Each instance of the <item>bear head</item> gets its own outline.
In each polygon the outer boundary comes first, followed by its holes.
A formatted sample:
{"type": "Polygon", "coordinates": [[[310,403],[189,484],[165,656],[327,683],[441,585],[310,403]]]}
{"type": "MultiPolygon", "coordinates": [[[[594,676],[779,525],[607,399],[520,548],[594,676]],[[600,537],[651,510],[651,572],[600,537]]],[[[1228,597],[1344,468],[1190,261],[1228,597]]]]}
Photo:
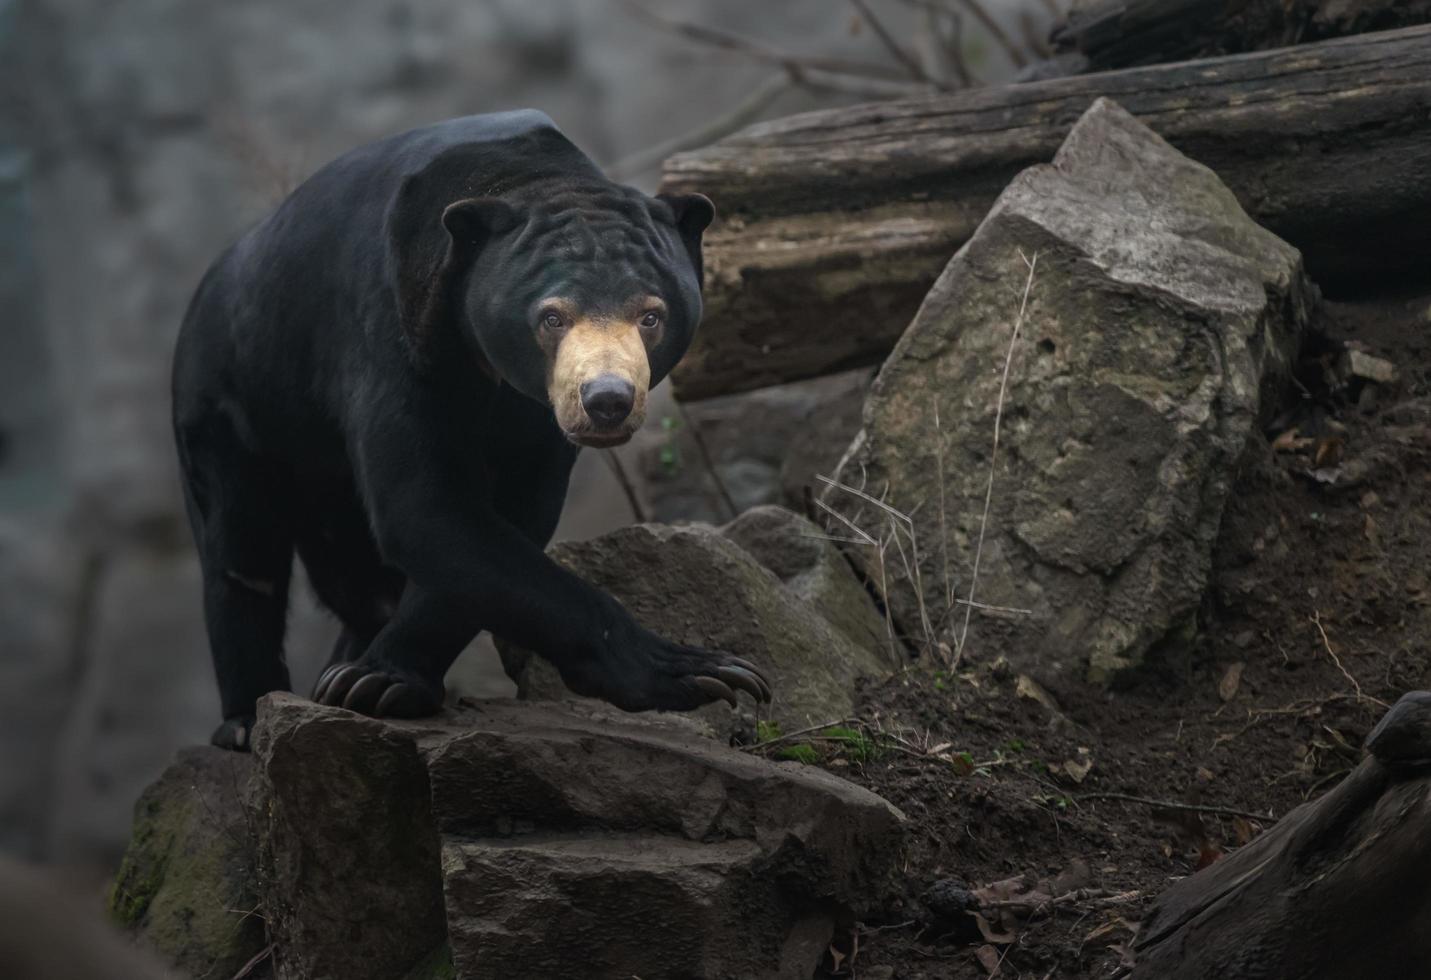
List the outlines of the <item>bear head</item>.
{"type": "Polygon", "coordinates": [[[700,319],[702,275],[701,238],[715,213],[711,202],[699,194],[649,196],[602,179],[560,183],[543,193],[463,198],[447,204],[440,216],[445,239],[442,260],[423,266],[419,255],[407,290],[399,257],[399,303],[410,342],[419,355],[437,332],[460,332],[489,373],[529,397],[549,404],[563,433],[575,444],[605,448],[625,443],[643,423],[648,390],[666,376],[685,353],[700,319]]]}

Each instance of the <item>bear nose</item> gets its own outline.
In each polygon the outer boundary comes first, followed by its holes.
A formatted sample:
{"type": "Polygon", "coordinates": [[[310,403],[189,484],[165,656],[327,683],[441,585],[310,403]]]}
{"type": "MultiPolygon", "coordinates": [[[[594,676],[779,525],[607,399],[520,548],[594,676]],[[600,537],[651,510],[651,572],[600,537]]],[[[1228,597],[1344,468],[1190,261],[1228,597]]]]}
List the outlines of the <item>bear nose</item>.
{"type": "Polygon", "coordinates": [[[582,405],[587,415],[599,429],[611,429],[623,422],[631,413],[634,403],[635,389],[633,383],[614,375],[603,375],[581,385],[580,392],[582,405]]]}

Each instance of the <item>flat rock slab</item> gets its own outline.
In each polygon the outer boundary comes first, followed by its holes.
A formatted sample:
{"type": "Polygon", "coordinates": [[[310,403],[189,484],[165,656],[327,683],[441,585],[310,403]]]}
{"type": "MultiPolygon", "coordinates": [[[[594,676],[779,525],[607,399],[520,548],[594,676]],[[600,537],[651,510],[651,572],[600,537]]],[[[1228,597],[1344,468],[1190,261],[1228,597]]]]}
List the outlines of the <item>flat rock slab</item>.
{"type": "Polygon", "coordinates": [[[593,703],[469,702],[437,718],[418,722],[382,722],[282,694],[263,698],[254,735],[258,780],[252,806],[259,819],[262,900],[279,977],[288,978],[639,976],[643,978],[809,978],[839,919],[862,914],[895,866],[903,816],[879,797],[818,769],[771,762],[718,745],[653,716],[633,716],[593,703]]]}
{"type": "MultiPolygon", "coordinates": [[[[841,465],[840,478],[910,515],[918,541],[917,559],[884,550],[890,603],[906,634],[930,642],[954,642],[966,615],[950,598],[968,595],[987,493],[996,415],[1002,428],[975,599],[1011,610],[976,613],[965,652],[985,662],[1004,654],[1020,669],[1108,680],[1189,624],[1206,586],[1212,549],[1236,465],[1262,414],[1274,404],[1315,297],[1297,251],[1254,223],[1212,171],[1182,155],[1111,101],[1099,100],[1076,124],[1052,164],[1028,168],[1008,186],[971,240],[953,257],[884,366],[866,404],[863,429],[841,465]],[[1027,288],[1027,300],[999,414],[1005,362],[1027,288]]],[[[824,498],[875,538],[888,538],[890,517],[853,494],[832,490],[824,498]]],[[[877,582],[876,549],[856,544],[848,552],[877,582]]]]}
{"type": "MultiPolygon", "coordinates": [[[[873,602],[818,527],[789,512],[763,507],[765,533],[809,546],[783,552],[778,575],[737,543],[754,533],[749,523],[738,522],[723,531],[704,525],[673,526],[648,524],[623,528],[589,541],[559,543],[549,550],[555,560],[620,600],[642,626],[676,642],[730,652],[757,664],[772,682],[775,697],[767,715],[788,730],[850,716],[858,679],[886,676],[895,666],[873,602]],[[809,541],[797,538],[803,529],[809,541]]],[[[561,699],[574,697],[548,662],[498,640],[499,649],[522,699],[561,699]]],[[[734,728],[747,727],[722,704],[701,709],[693,715],[710,723],[721,738],[734,728]]]]}

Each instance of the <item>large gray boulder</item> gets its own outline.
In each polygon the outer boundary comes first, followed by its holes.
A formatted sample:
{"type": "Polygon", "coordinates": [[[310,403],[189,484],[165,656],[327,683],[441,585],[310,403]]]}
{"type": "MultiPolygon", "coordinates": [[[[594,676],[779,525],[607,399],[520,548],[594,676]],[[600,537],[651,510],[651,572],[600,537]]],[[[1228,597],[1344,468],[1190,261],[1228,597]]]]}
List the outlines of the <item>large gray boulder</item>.
{"type": "MultiPolygon", "coordinates": [[[[485,978],[582,976],[809,980],[840,918],[865,914],[878,903],[896,863],[903,816],[877,796],[814,767],[775,763],[712,743],[650,715],[626,715],[605,705],[471,701],[434,719],[411,722],[375,720],[280,693],[263,698],[254,735],[256,782],[247,799],[258,871],[251,876],[279,978],[485,978]]],[[[224,758],[194,754],[180,766],[202,763],[220,774],[232,767],[224,758]]],[[[173,851],[166,874],[176,876],[181,852],[173,851]]]]}
{"type": "MultiPolygon", "coordinates": [[[[873,634],[872,624],[850,627],[861,632],[859,640],[826,620],[815,602],[793,590],[740,545],[708,525],[671,526],[648,524],[623,528],[589,541],[557,543],[549,552],[556,561],[617,598],[643,626],[675,642],[728,651],[758,664],[772,682],[775,697],[768,716],[787,729],[847,718],[852,712],[858,679],[885,676],[892,670],[887,639],[873,634]]],[[[498,647],[522,698],[532,700],[573,698],[550,663],[498,639],[498,647]]],[[[728,735],[733,723],[729,709],[721,703],[693,713],[713,725],[718,736],[728,735]]],[[[859,589],[852,573],[843,587],[859,589]]]]}
{"type": "MultiPolygon", "coordinates": [[[[966,613],[949,599],[968,595],[980,534],[1004,364],[1033,260],[1036,264],[1002,406],[1000,440],[975,600],[1022,611],[974,614],[964,653],[982,661],[1005,655],[1018,666],[1054,678],[1085,673],[1102,680],[1142,662],[1149,649],[1189,626],[1208,579],[1210,556],[1237,461],[1279,391],[1315,293],[1296,250],[1252,222],[1212,171],[1184,157],[1113,102],[1099,100],[1077,123],[1052,163],[1025,170],[1003,193],[973,238],[951,260],[883,368],[866,403],[863,428],[841,464],[841,478],[912,516],[918,543],[917,582],[892,548],[886,556],[892,606],[907,634],[957,647],[966,613]]],[[[846,491],[829,491],[825,500],[875,535],[887,519],[878,509],[846,491]]],[[[859,546],[849,554],[873,573],[873,549],[859,546]]]]}

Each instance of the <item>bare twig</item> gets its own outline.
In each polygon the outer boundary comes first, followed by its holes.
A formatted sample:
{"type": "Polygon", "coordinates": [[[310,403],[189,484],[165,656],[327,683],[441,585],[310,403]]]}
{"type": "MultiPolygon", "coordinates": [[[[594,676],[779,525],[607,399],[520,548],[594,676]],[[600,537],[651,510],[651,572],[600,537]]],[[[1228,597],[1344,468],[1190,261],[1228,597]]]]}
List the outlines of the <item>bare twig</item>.
{"type": "Polygon", "coordinates": [[[941,88],[946,87],[929,76],[913,57],[901,46],[868,6],[866,0],[849,0],[859,15],[895,60],[904,66],[911,77],[917,81],[931,83],[941,88]]]}
{"type": "Polygon", "coordinates": [[[935,435],[935,447],[939,500],[940,547],[942,556],[943,588],[946,616],[954,601],[954,591],[950,568],[946,514],[946,492],[944,448],[938,401],[938,392],[931,397],[935,435]]]}
{"type": "Polygon", "coordinates": [[[616,479],[626,498],[634,519],[638,523],[645,523],[650,519],[631,480],[626,472],[624,464],[613,449],[599,453],[616,479]]]}
{"type": "Polygon", "coordinates": [[[1004,49],[1010,60],[1016,68],[1023,68],[1029,63],[1024,53],[987,10],[979,0],[958,0],[959,3],[973,15],[997,43],[1004,49]]]}
{"type": "Polygon", "coordinates": [[[1022,911],[1034,914],[1050,909],[1071,906],[1097,908],[1134,902],[1143,897],[1139,890],[1116,892],[1108,888],[1080,888],[1054,897],[1044,897],[1038,900],[1017,898],[1008,900],[980,902],[979,912],[1005,910],[1022,911]]]}
{"type": "Polygon", "coordinates": [[[815,502],[818,507],[845,525],[860,539],[860,543],[877,547],[882,553],[883,547],[865,531],[848,518],[843,515],[822,500],[816,498],[815,502]]]}
{"type": "Polygon", "coordinates": [[[738,53],[753,60],[800,72],[807,70],[890,81],[896,81],[904,77],[901,72],[883,64],[822,56],[802,56],[783,51],[763,41],[721,29],[658,14],[636,0],[618,0],[637,18],[657,27],[709,46],[738,53]]]}
{"type": "MultiPolygon", "coordinates": [[[[1020,68],[1027,66],[1028,58],[998,22],[990,14],[979,0],[955,0],[975,18],[1006,53],[1015,67],[1020,68]]],[[[946,0],[902,0],[908,5],[928,10],[932,10],[949,14],[953,13],[946,0]]]]}
{"type": "Polygon", "coordinates": [[[609,175],[616,180],[628,180],[663,162],[666,158],[678,153],[708,145],[756,120],[779,96],[791,88],[792,80],[787,72],[770,76],[743,100],[726,113],[695,129],[627,156],[606,168],[609,175]]]}
{"type": "Polygon", "coordinates": [[[1319,632],[1325,649],[1334,664],[1344,677],[1352,686],[1355,697],[1359,700],[1369,701],[1383,708],[1390,707],[1387,703],[1377,698],[1364,694],[1357,680],[1346,668],[1331,646],[1327,633],[1321,621],[1319,610],[1314,610],[1314,615],[1310,617],[1319,632]]]}
{"type": "Polygon", "coordinates": [[[1191,804],[1161,800],[1119,793],[1101,792],[1079,794],[1075,799],[1080,802],[1099,800],[1121,801],[1141,804],[1170,810],[1242,817],[1265,823],[1277,819],[1268,814],[1262,814],[1234,808],[1213,805],[1191,804]]]}
{"type": "Polygon", "coordinates": [[[734,519],[739,513],[731,495],[717,470],[704,438],[697,423],[692,420],[683,403],[676,401],[675,406],[692,438],[705,469],[729,513],[730,518],[734,519]]]}
{"type": "Polygon", "coordinates": [[[1002,413],[1014,351],[1025,318],[1028,300],[1034,279],[1038,253],[1031,259],[1025,258],[1028,272],[1017,317],[1014,324],[1008,347],[995,411],[994,428],[986,495],[974,559],[963,625],[955,647],[952,665],[956,667],[962,660],[972,615],[980,563],[992,498],[1001,429],[1002,413]]]}

